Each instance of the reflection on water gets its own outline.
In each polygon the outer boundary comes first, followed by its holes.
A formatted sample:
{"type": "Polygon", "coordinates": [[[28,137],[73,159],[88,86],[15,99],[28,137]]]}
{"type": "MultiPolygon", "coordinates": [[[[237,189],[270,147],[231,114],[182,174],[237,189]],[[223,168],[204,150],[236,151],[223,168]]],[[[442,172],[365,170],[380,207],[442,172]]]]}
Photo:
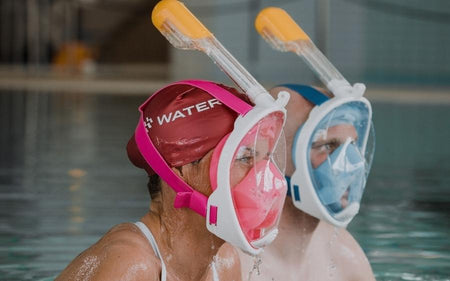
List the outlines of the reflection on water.
{"type": "MultiPolygon", "coordinates": [[[[138,117],[137,106],[145,100],[145,96],[133,97],[68,93],[49,94],[43,93],[0,92],[0,280],[39,280],[50,279],[57,274],[80,252],[93,243],[112,226],[121,222],[138,220],[147,210],[148,199],[145,174],[128,163],[125,146],[134,129],[138,117]]],[[[448,106],[427,106],[375,104],[374,110],[377,133],[377,151],[360,214],[348,227],[360,243],[368,256],[378,280],[450,280],[450,230],[449,221],[450,147],[446,144],[450,138],[448,127],[450,112],[448,106]]]]}

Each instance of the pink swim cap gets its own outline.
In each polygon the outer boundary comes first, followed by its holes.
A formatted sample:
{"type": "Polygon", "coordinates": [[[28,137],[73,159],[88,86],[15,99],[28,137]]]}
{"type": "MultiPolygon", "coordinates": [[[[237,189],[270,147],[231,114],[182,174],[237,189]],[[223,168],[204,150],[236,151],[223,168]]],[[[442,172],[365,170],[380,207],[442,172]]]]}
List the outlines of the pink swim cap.
{"type": "MultiPolygon", "coordinates": [[[[170,167],[178,167],[200,159],[216,146],[222,138],[233,130],[234,122],[238,115],[207,92],[194,86],[179,82],[165,87],[154,93],[154,97],[143,107],[145,125],[147,132],[156,148],[170,167]]],[[[145,169],[150,176],[154,172],[139,152],[133,135],[126,146],[129,159],[135,166],[145,169]]],[[[234,89],[217,83],[222,88],[244,99],[247,97],[234,89]]]]}

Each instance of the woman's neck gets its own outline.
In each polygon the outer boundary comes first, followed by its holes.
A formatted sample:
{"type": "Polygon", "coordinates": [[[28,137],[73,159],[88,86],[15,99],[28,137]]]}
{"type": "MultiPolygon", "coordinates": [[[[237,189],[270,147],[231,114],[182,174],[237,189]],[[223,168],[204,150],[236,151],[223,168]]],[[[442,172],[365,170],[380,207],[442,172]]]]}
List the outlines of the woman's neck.
{"type": "Polygon", "coordinates": [[[177,209],[171,208],[162,212],[154,211],[156,209],[151,207],[151,211],[141,219],[150,229],[156,240],[163,257],[168,273],[172,275],[179,280],[199,280],[210,264],[218,250],[224,241],[218,238],[207,230],[205,224],[205,219],[199,215],[188,209],[177,209]]]}

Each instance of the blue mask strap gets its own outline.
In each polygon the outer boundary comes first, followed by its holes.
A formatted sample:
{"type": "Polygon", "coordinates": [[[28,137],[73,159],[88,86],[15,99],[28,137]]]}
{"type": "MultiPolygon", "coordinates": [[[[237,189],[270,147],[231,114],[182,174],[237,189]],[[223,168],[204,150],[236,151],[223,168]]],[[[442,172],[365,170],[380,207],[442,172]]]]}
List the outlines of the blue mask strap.
{"type": "MultiPolygon", "coordinates": [[[[299,201],[300,201],[300,193],[298,184],[293,186],[294,192],[294,200],[299,201]]],[[[287,182],[288,185],[287,196],[292,197],[291,190],[291,178],[287,176],[285,176],[285,178],[287,182]]]]}
{"type": "Polygon", "coordinates": [[[287,189],[287,196],[291,197],[291,195],[290,182],[291,178],[287,176],[285,176],[285,180],[286,178],[288,188],[287,189]]]}
{"type": "Polygon", "coordinates": [[[299,94],[308,101],[314,105],[320,105],[326,101],[330,99],[330,98],[321,92],[312,87],[304,85],[296,84],[281,84],[283,85],[278,85],[278,87],[285,87],[298,93],[299,94]]]}

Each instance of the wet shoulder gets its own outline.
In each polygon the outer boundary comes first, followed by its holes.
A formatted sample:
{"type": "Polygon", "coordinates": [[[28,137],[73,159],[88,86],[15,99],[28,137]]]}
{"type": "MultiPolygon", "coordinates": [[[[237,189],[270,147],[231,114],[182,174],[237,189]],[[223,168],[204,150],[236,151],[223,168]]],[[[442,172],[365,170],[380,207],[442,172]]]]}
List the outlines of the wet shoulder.
{"type": "Polygon", "coordinates": [[[361,247],[348,230],[335,227],[324,222],[320,222],[319,227],[326,233],[328,246],[327,249],[329,255],[335,263],[335,267],[336,273],[346,280],[370,281],[375,280],[373,274],[370,264],[364,252],[361,247]]]}
{"type": "Polygon", "coordinates": [[[161,265],[159,260],[154,253],[152,248],[147,239],[134,224],[129,223],[125,223],[116,226],[111,229],[97,242],[74,259],[66,268],[56,280],[159,280],[161,265]]]}
{"type": "Polygon", "coordinates": [[[218,250],[211,263],[205,273],[201,281],[224,280],[229,280],[238,281],[242,280],[241,277],[241,266],[239,252],[238,250],[226,242],[218,249],[218,250]]]}

